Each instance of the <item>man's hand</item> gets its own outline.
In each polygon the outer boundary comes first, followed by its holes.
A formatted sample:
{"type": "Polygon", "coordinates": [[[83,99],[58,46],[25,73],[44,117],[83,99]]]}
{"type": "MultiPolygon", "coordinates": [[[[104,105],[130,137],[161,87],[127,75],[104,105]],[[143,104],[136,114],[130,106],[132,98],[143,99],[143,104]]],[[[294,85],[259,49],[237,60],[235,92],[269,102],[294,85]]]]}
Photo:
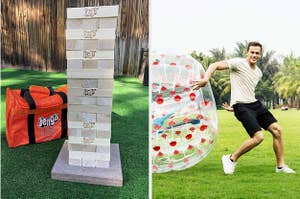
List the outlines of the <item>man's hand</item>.
{"type": "Polygon", "coordinates": [[[226,110],[232,112],[233,112],[233,108],[229,106],[230,105],[226,102],[222,104],[222,107],[226,110]]]}
{"type": "Polygon", "coordinates": [[[205,86],[208,82],[209,81],[205,79],[201,79],[201,80],[194,81],[194,85],[192,87],[193,90],[199,90],[200,88],[205,86]]]}

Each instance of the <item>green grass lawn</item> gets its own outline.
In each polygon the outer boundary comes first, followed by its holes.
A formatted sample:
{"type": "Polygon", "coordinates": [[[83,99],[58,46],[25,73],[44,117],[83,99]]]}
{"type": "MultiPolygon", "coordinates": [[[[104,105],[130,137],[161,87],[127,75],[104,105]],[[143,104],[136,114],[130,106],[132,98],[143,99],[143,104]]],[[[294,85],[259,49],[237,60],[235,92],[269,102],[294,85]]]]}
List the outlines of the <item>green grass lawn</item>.
{"type": "Polygon", "coordinates": [[[251,151],[240,158],[237,165],[235,175],[224,175],[221,162],[221,155],[233,152],[248,136],[241,125],[235,118],[233,113],[222,110],[218,111],[219,121],[219,137],[214,149],[205,159],[192,168],[183,171],[152,175],[152,198],[194,198],[243,198],[247,199],[260,198],[269,198],[273,199],[282,198],[299,198],[300,182],[300,111],[292,110],[283,112],[279,110],[272,111],[284,130],[285,158],[287,164],[292,168],[296,170],[297,174],[279,174],[275,173],[275,157],[272,148],[272,137],[270,133],[265,132],[265,139],[263,143],[251,151]]]}
{"type": "Polygon", "coordinates": [[[5,93],[6,87],[15,88],[25,88],[33,84],[37,85],[57,87],[66,83],[66,75],[63,73],[48,73],[11,69],[1,69],[2,80],[1,81],[1,186],[1,198],[139,198],[148,198],[148,88],[143,86],[136,78],[123,77],[115,79],[113,99],[112,130],[112,135],[111,142],[119,144],[120,148],[124,187],[110,187],[52,180],[50,177],[50,173],[64,140],[58,140],[40,144],[23,146],[13,149],[8,148],[5,136],[5,93]]]}

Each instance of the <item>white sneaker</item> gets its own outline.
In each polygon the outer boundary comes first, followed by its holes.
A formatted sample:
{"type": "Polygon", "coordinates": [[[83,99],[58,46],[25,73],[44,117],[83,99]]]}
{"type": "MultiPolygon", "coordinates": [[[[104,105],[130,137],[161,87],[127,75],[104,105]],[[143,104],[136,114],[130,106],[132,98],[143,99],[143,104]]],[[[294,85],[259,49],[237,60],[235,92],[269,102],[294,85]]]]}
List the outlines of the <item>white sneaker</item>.
{"type": "Polygon", "coordinates": [[[286,165],[283,166],[283,167],[279,169],[276,167],[276,173],[281,173],[279,172],[284,173],[297,173],[292,169],[290,168],[286,165]]]}
{"type": "Polygon", "coordinates": [[[229,155],[223,155],[222,158],[223,169],[225,174],[233,174],[235,169],[236,163],[236,162],[231,161],[230,158],[231,154],[227,154],[229,155]]]}

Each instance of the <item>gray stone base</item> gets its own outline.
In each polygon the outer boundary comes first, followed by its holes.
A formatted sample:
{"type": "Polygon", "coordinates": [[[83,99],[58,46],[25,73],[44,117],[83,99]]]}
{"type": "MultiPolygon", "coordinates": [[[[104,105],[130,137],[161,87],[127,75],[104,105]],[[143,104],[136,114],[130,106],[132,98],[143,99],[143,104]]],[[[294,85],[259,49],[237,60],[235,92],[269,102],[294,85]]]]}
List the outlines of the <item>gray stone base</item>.
{"type": "Polygon", "coordinates": [[[68,164],[68,141],[66,140],[62,147],[60,152],[54,165],[51,172],[51,178],[58,180],[76,182],[92,184],[101,185],[112,186],[116,186],[121,187],[123,184],[123,180],[121,162],[120,158],[119,145],[117,144],[111,144],[111,151],[110,168],[92,168],[88,167],[72,166],[68,164]]]}

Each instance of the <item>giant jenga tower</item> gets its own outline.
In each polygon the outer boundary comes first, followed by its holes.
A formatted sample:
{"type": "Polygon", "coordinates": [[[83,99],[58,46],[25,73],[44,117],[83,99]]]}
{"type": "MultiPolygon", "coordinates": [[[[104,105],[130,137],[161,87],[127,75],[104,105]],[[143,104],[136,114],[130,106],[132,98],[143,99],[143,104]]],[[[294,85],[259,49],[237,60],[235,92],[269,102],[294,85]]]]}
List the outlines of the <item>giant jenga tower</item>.
{"type": "MultiPolygon", "coordinates": [[[[114,58],[115,35],[119,10],[118,6],[104,6],[100,7],[67,8],[66,39],[66,44],[68,95],[68,133],[69,139],[67,145],[68,158],[67,163],[69,168],[85,169],[85,172],[102,172],[103,175],[107,175],[111,172],[111,177],[115,176],[116,164],[121,168],[120,161],[119,148],[117,144],[110,144],[111,132],[112,94],[113,88],[114,58]]],[[[69,180],[89,183],[120,186],[122,185],[122,181],[113,179],[103,183],[108,176],[99,178],[97,182],[91,182],[92,176],[88,176],[87,180],[69,180]]]]}

